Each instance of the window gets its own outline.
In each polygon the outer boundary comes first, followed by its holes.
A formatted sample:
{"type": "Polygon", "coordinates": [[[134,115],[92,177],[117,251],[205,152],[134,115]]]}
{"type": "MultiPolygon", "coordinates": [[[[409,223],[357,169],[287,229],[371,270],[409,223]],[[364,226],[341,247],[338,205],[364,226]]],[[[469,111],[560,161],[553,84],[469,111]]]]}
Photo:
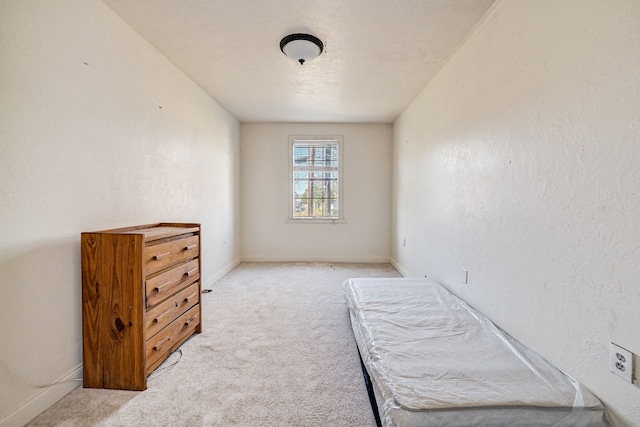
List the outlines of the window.
{"type": "Polygon", "coordinates": [[[341,218],[340,194],[341,186],[340,178],[341,160],[341,137],[294,137],[290,138],[291,146],[292,195],[290,199],[292,203],[292,219],[305,219],[336,220],[341,218]]]}

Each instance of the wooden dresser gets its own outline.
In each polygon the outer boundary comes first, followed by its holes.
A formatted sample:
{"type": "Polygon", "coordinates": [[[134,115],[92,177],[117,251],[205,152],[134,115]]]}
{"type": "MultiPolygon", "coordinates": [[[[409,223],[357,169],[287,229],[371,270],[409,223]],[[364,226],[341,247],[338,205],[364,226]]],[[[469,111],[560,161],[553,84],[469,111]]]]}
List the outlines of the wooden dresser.
{"type": "Polygon", "coordinates": [[[146,390],[147,376],[191,335],[202,331],[200,296],[201,289],[200,240],[200,224],[159,223],[118,229],[81,233],[83,326],[83,375],[84,387],[135,390],[146,390]]]}

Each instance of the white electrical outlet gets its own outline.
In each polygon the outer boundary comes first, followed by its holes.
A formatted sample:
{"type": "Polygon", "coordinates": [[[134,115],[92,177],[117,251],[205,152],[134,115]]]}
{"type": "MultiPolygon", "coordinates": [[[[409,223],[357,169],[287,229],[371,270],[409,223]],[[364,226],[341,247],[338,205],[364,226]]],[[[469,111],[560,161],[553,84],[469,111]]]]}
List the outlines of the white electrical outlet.
{"type": "Polygon", "coordinates": [[[633,353],[611,342],[610,348],[609,369],[612,372],[626,380],[627,382],[632,383],[633,375],[633,353]]]}
{"type": "Polygon", "coordinates": [[[462,283],[464,284],[468,284],[468,271],[464,269],[462,269],[462,283]]]}

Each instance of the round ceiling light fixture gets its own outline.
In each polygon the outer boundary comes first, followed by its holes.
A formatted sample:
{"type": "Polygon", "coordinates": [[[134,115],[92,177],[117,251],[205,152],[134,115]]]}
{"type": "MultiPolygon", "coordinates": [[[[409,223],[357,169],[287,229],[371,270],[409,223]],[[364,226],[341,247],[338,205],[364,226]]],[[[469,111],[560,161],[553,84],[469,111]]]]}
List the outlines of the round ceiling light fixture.
{"type": "Polygon", "coordinates": [[[290,58],[295,60],[302,65],[306,62],[315,58],[323,52],[324,46],[322,41],[316,37],[312,35],[301,33],[286,35],[280,42],[280,48],[283,53],[290,58]]]}

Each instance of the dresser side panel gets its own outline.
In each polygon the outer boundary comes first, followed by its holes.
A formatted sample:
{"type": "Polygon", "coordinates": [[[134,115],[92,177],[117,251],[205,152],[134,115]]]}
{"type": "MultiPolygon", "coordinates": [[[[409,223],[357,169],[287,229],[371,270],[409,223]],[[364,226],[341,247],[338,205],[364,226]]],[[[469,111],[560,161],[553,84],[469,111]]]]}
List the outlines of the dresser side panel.
{"type": "Polygon", "coordinates": [[[101,349],[103,364],[103,388],[138,390],[144,390],[146,386],[144,332],[144,308],[142,266],[143,237],[139,235],[125,235],[103,234],[102,239],[102,264],[99,277],[107,284],[108,294],[102,293],[102,319],[101,349]]]}
{"type": "Polygon", "coordinates": [[[108,292],[99,279],[101,262],[101,235],[97,233],[82,233],[81,238],[82,291],[82,318],[83,340],[83,383],[85,387],[98,388],[103,387],[102,366],[103,364],[101,346],[102,339],[101,335],[103,331],[101,327],[104,304],[102,304],[102,292],[108,292]]]}

